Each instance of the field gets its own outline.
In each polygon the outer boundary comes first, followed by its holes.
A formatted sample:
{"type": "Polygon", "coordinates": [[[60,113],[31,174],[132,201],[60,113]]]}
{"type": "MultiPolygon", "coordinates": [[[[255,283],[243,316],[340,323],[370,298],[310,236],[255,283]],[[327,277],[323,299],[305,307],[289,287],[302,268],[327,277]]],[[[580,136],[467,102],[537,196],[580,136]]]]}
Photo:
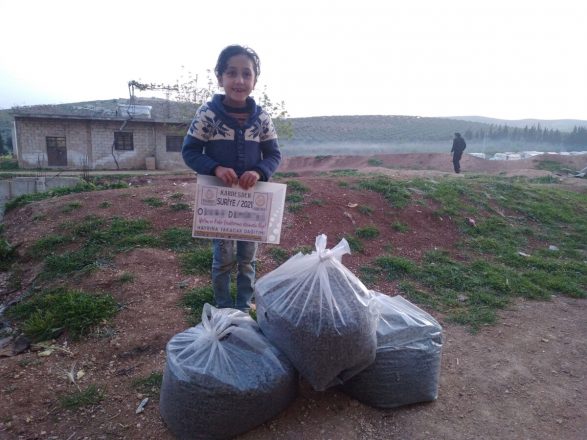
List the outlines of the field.
{"type": "MultiPolygon", "coordinates": [[[[274,180],[289,185],[281,244],[260,246],[258,276],[264,276],[296,252],[310,252],[319,233],[327,234],[329,248],[345,237],[353,250],[342,262],[370,288],[391,295],[402,295],[435,316],[444,328],[444,344],[438,401],[381,411],[364,405],[333,388],[319,394],[301,380],[298,399],[280,416],[239,437],[244,440],[303,439],[584,439],[587,433],[587,386],[585,369],[587,330],[587,180],[568,177],[564,169],[579,170],[586,165],[586,157],[541,156],[523,161],[488,162],[467,155],[462,162],[464,174],[452,175],[449,154],[405,154],[401,155],[288,157],[274,180]]],[[[168,339],[198,321],[202,303],[210,300],[209,243],[190,239],[195,179],[190,173],[171,175],[104,176],[78,192],[37,200],[22,199],[12,204],[5,217],[1,232],[0,302],[16,304],[4,312],[3,326],[24,330],[33,343],[30,350],[14,356],[10,331],[4,327],[5,344],[0,350],[0,437],[8,439],[172,438],[159,416],[158,395],[168,339]],[[135,410],[144,397],[150,397],[144,412],[136,415],[135,410]],[[89,316],[85,323],[63,317],[89,316]]]]}

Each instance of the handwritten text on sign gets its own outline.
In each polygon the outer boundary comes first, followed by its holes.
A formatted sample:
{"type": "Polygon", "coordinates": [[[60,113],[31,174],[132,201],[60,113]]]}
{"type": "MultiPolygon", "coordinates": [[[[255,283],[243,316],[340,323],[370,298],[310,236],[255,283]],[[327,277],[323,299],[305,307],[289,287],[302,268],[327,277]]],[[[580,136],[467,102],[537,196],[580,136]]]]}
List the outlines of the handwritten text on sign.
{"type": "Polygon", "coordinates": [[[220,179],[211,176],[197,175],[196,200],[192,236],[198,237],[243,240],[278,244],[280,240],[281,227],[283,215],[286,189],[286,185],[277,183],[259,182],[252,188],[246,191],[239,187],[227,187],[220,179]]]}

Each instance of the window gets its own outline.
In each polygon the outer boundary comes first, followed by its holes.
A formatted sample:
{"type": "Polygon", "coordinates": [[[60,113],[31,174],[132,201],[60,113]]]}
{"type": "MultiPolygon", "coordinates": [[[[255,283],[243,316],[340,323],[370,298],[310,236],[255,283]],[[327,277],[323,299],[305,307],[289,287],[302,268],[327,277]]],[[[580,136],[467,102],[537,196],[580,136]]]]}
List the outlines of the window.
{"type": "Polygon", "coordinates": [[[133,137],[133,132],[124,132],[120,131],[118,132],[114,132],[114,141],[116,150],[134,150],[133,137]]]}
{"type": "Polygon", "coordinates": [[[166,138],[166,151],[169,152],[181,152],[182,148],[183,140],[184,138],[181,136],[172,135],[168,135],[166,138]]]}
{"type": "Polygon", "coordinates": [[[66,148],[66,138],[64,137],[46,137],[46,144],[47,148],[66,148]]]}

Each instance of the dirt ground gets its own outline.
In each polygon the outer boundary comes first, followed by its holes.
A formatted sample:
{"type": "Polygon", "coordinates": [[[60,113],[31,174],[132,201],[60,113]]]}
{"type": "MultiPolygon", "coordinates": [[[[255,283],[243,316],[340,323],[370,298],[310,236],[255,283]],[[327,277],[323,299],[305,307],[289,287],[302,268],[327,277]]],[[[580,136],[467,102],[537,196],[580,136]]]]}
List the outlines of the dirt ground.
{"type": "MultiPolygon", "coordinates": [[[[376,410],[360,403],[335,390],[315,393],[302,379],[297,400],[278,417],[239,437],[243,440],[288,439],[457,439],[587,439],[587,301],[557,295],[547,302],[520,300],[501,312],[498,323],[473,334],[463,327],[448,323],[440,313],[427,309],[444,327],[444,340],[438,401],[388,410],[376,410]]],[[[166,343],[173,335],[187,329],[186,312],[177,304],[187,290],[209,283],[208,277],[181,274],[177,253],[163,249],[139,248],[117,255],[115,261],[92,273],[66,280],[69,284],[88,291],[110,292],[123,307],[110,324],[102,326],[89,338],[75,343],[64,336],[53,342],[54,351],[46,357],[40,350],[9,357],[9,346],[0,351],[0,439],[172,439],[159,415],[157,398],[151,398],[142,414],[134,411],[145,396],[132,387],[133,381],[164,369],[166,343]],[[82,389],[93,383],[105,390],[105,399],[99,404],[76,410],[61,409],[56,397],[76,390],[64,373],[73,369],[85,373],[77,382],[82,389]],[[123,273],[133,273],[133,282],[123,284],[118,280],[123,273]]],[[[366,157],[291,158],[285,161],[279,171],[299,173],[295,179],[310,187],[310,200],[321,200],[320,204],[307,204],[303,211],[285,214],[280,247],[291,250],[304,246],[313,246],[316,235],[326,233],[331,248],[344,235],[361,226],[388,224],[396,221],[411,225],[407,234],[380,227],[383,235],[368,242],[364,252],[345,256],[342,262],[353,272],[392,245],[395,254],[415,259],[434,247],[458,253],[453,244],[458,234],[453,219],[434,216],[432,207],[416,206],[395,210],[378,194],[357,191],[339,184],[354,177],[328,177],[322,172],[338,169],[384,172],[396,178],[434,177],[451,175],[450,156],[440,154],[380,155],[381,167],[371,167],[366,157]],[[361,214],[354,204],[373,207],[371,215],[361,214]]],[[[192,211],[174,211],[168,208],[180,192],[192,207],[195,181],[192,175],[137,176],[129,189],[76,194],[34,203],[8,213],[4,219],[4,234],[23,256],[36,240],[57,230],[59,223],[79,220],[91,214],[103,217],[146,218],[156,232],[172,227],[191,227],[192,211]],[[147,206],[142,200],[154,196],[168,203],[159,209],[147,206]],[[62,209],[75,200],[83,207],[74,211],[62,209]]],[[[538,169],[538,160],[496,162],[465,156],[462,161],[463,175],[478,173],[503,175],[544,176],[552,173],[538,169]]],[[[270,245],[262,245],[259,257],[259,277],[277,267],[269,256],[270,245]]],[[[580,169],[587,165],[586,156],[550,157],[569,168],[580,169]]],[[[0,273],[0,302],[6,303],[23,292],[9,290],[6,274],[0,273]]],[[[23,291],[40,269],[32,259],[21,273],[23,291]]],[[[587,191],[587,180],[561,176],[562,184],[579,191],[587,191]]],[[[393,283],[384,282],[368,286],[390,295],[397,294],[393,283]]]]}

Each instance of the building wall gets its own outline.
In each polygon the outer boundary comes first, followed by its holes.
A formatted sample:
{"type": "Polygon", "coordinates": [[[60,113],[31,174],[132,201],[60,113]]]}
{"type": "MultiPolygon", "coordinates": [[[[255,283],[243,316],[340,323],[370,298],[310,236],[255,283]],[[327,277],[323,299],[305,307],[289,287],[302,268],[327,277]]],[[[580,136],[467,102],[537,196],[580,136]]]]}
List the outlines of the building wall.
{"type": "Polygon", "coordinates": [[[166,124],[144,121],[130,121],[124,126],[123,131],[133,132],[133,150],[112,150],[114,139],[114,132],[121,129],[124,121],[114,120],[93,120],[54,118],[21,117],[15,116],[16,141],[18,146],[17,156],[20,168],[49,168],[47,159],[46,136],[66,137],[67,168],[74,169],[86,168],[100,170],[133,169],[146,169],[146,158],[154,157],[157,169],[168,170],[187,169],[179,152],[166,152],[166,135],[179,135],[184,131],[166,124]]]}
{"type": "Polygon", "coordinates": [[[66,137],[67,159],[67,168],[82,168],[84,164],[91,162],[91,153],[89,149],[89,132],[86,121],[57,120],[36,118],[29,118],[23,119],[15,118],[15,127],[18,145],[17,157],[21,168],[49,168],[47,156],[46,136],[66,137]]]}

